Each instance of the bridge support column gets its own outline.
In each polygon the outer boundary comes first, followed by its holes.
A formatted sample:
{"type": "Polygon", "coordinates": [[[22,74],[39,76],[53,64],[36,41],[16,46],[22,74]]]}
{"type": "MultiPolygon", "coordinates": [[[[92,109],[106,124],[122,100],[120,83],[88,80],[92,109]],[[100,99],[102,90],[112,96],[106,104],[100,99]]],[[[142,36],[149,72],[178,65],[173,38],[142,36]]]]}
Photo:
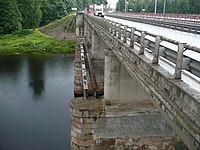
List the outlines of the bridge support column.
{"type": "Polygon", "coordinates": [[[104,59],[105,55],[104,57],[104,50],[106,46],[103,40],[101,40],[99,36],[98,36],[94,30],[92,30],[92,58],[96,59],[96,60],[100,59],[104,59]]]}
{"type": "Polygon", "coordinates": [[[76,19],[76,34],[78,37],[83,36],[84,36],[84,20],[83,15],[85,14],[81,13],[78,13],[76,19]]]}
{"type": "Polygon", "coordinates": [[[112,51],[113,50],[107,49],[105,49],[105,65],[104,84],[104,98],[107,100],[128,101],[141,102],[145,102],[145,101],[149,103],[149,98],[144,90],[137,82],[136,80],[132,78],[116,57],[112,51]]]}
{"type": "Polygon", "coordinates": [[[84,34],[85,32],[86,43],[88,47],[88,49],[91,49],[92,45],[92,41],[91,43],[92,39],[92,35],[91,31],[92,33],[91,29],[92,31],[91,27],[87,24],[89,23],[84,22],[85,23],[84,26],[85,30],[84,34]]]}

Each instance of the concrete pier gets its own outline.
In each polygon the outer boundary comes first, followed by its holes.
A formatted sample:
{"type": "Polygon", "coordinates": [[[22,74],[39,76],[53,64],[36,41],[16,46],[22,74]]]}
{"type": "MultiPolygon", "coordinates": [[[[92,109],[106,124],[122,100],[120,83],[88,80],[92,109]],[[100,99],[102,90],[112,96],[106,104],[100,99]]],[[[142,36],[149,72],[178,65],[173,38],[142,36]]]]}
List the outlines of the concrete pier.
{"type": "Polygon", "coordinates": [[[104,98],[107,100],[129,101],[140,102],[149,102],[150,100],[150,96],[149,98],[145,90],[139,85],[138,84],[136,80],[129,75],[131,74],[128,73],[120,62],[111,50],[112,49],[105,49],[105,71],[104,82],[105,80],[104,87],[104,98]]]}
{"type": "Polygon", "coordinates": [[[71,101],[70,105],[72,117],[71,142],[71,150],[107,150],[111,149],[116,148],[124,150],[126,149],[137,150],[152,150],[156,149],[161,150],[169,149],[173,150],[177,143],[177,139],[173,131],[152,104],[148,103],[148,104],[129,103],[115,102],[106,101],[103,99],[95,99],[83,100],[82,98],[78,98],[71,101]]]}

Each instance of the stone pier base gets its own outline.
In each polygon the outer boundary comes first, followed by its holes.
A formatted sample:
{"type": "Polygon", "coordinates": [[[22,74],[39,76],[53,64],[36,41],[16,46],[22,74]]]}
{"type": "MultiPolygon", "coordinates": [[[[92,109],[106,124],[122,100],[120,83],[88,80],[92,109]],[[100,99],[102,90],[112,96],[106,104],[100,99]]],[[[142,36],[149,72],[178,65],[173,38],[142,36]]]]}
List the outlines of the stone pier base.
{"type": "Polygon", "coordinates": [[[70,104],[71,112],[71,150],[109,150],[113,149],[120,150],[175,150],[175,146],[177,142],[177,137],[172,130],[168,125],[154,106],[150,103],[132,103],[134,102],[126,103],[118,102],[116,101],[111,103],[111,102],[100,99],[83,100],[82,98],[77,98],[72,100],[70,104]]]}

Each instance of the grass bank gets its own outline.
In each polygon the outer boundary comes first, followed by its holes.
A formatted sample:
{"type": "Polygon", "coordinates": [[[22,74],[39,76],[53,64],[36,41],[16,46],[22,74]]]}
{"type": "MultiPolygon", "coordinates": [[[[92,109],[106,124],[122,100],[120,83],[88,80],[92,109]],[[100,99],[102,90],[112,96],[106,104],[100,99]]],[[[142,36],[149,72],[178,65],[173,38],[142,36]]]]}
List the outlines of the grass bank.
{"type": "Polygon", "coordinates": [[[1,35],[0,38],[0,54],[4,54],[31,53],[73,53],[75,48],[75,41],[71,40],[59,40],[53,37],[50,37],[41,33],[41,32],[36,29],[29,34],[20,36],[16,34],[1,35]]]}
{"type": "Polygon", "coordinates": [[[74,13],[72,13],[60,19],[54,21],[40,28],[40,30],[46,31],[44,30],[53,31],[56,29],[54,28],[61,28],[64,30],[62,31],[69,32],[75,32],[75,28],[76,16],[75,18],[76,14],[74,13]],[[63,27],[65,28],[62,28],[63,27]]]}
{"type": "MultiPolygon", "coordinates": [[[[76,41],[74,40],[67,40],[63,38],[62,39],[54,38],[56,37],[46,35],[41,32],[37,29],[33,30],[24,30],[16,31],[15,33],[11,34],[4,35],[0,35],[0,54],[13,54],[34,53],[73,53],[75,50],[75,45],[76,41]]],[[[63,29],[58,29],[58,25],[59,26],[63,24],[63,23],[66,24],[74,14],[72,16],[71,14],[59,20],[57,20],[45,26],[44,29],[47,29],[54,30],[55,27],[56,34],[57,32],[58,34],[58,30],[62,33],[64,32],[63,29]]]]}

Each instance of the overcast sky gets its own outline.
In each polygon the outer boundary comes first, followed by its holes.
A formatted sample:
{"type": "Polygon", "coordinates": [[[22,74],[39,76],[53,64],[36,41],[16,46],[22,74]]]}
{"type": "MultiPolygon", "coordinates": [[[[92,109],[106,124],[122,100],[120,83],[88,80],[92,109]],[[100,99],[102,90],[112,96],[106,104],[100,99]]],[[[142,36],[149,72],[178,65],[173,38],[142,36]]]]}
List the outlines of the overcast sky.
{"type": "Polygon", "coordinates": [[[111,8],[116,8],[116,2],[117,4],[118,0],[106,0],[108,1],[108,5],[109,3],[111,8]]]}

